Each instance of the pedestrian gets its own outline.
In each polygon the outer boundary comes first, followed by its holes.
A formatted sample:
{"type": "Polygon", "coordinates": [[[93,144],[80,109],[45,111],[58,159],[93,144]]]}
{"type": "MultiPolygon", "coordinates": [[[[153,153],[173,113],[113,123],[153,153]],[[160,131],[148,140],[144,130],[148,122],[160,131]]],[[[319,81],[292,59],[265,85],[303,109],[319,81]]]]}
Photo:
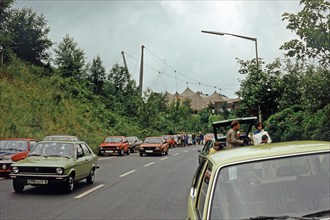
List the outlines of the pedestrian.
{"type": "Polygon", "coordinates": [[[209,153],[210,154],[212,154],[220,150],[220,142],[216,141],[215,141],[213,146],[210,148],[209,153]]]}
{"type": "Polygon", "coordinates": [[[255,127],[256,129],[253,134],[253,141],[254,145],[256,145],[261,144],[262,140],[262,136],[265,135],[267,136],[267,143],[271,143],[272,141],[267,131],[264,130],[264,126],[262,122],[258,122],[255,127]]]}
{"type": "Polygon", "coordinates": [[[234,120],[231,124],[231,128],[228,131],[226,135],[226,149],[230,149],[230,148],[242,146],[244,144],[243,140],[241,140],[239,139],[239,135],[236,133],[239,131],[240,127],[240,123],[238,121],[234,120]]]}

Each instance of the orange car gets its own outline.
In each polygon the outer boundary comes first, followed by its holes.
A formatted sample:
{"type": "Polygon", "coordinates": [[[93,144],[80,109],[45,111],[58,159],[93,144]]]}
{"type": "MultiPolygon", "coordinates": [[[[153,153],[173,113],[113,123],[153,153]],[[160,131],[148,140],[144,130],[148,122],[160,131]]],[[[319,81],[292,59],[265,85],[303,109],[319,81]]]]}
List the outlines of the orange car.
{"type": "Polygon", "coordinates": [[[124,136],[109,136],[105,138],[105,139],[99,146],[99,151],[98,155],[103,155],[107,154],[107,155],[115,153],[118,153],[120,157],[121,156],[122,156],[126,153],[128,156],[130,153],[129,144],[128,139],[124,136]]]}
{"type": "Polygon", "coordinates": [[[0,173],[8,174],[12,171],[10,167],[12,163],[21,160],[25,158],[32,147],[37,143],[37,139],[23,138],[10,138],[6,139],[1,139],[0,142],[0,173]]]}
{"type": "Polygon", "coordinates": [[[167,142],[163,137],[159,136],[154,136],[156,137],[149,137],[145,138],[144,142],[141,144],[139,150],[140,156],[142,156],[145,154],[149,155],[150,154],[156,154],[161,156],[165,154],[166,155],[168,155],[169,150],[169,146],[167,142]]]}
{"type": "Polygon", "coordinates": [[[163,137],[167,142],[170,148],[174,148],[176,146],[176,142],[173,136],[174,135],[163,135],[163,137]]]}

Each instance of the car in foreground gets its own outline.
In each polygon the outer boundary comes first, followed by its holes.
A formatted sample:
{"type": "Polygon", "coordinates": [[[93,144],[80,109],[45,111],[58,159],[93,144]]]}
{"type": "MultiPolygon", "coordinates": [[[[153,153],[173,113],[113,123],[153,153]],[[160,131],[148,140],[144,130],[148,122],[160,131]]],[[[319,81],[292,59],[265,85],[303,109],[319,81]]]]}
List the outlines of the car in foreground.
{"type": "Polygon", "coordinates": [[[167,142],[163,137],[159,136],[152,136],[154,137],[149,137],[145,138],[144,142],[140,145],[139,152],[140,156],[147,155],[160,155],[160,156],[164,155],[168,155],[169,151],[169,146],[167,142]]]}
{"type": "Polygon", "coordinates": [[[11,165],[12,163],[23,159],[26,158],[28,153],[33,146],[37,143],[37,139],[25,138],[8,138],[6,139],[1,139],[0,142],[0,174],[8,175],[11,171],[11,165]]]}
{"type": "Polygon", "coordinates": [[[46,136],[41,140],[44,141],[80,141],[80,138],[76,137],[78,136],[66,135],[48,135],[50,136],[46,136]]]}
{"type": "Polygon", "coordinates": [[[104,139],[104,140],[99,146],[99,151],[98,155],[102,155],[119,154],[117,155],[122,156],[126,153],[128,156],[130,153],[130,151],[128,139],[124,136],[109,136],[104,139]]]}
{"type": "Polygon", "coordinates": [[[207,155],[197,169],[193,179],[187,205],[187,219],[293,219],[329,219],[330,215],[330,147],[330,142],[324,141],[294,141],[228,149],[214,154],[207,155]]]}
{"type": "Polygon", "coordinates": [[[131,152],[133,153],[138,151],[139,150],[139,146],[143,143],[142,142],[137,136],[128,136],[127,139],[129,143],[130,151],[131,152]]]}
{"type": "Polygon", "coordinates": [[[31,150],[26,158],[12,164],[10,177],[13,179],[13,188],[16,193],[21,193],[26,185],[38,186],[55,185],[61,185],[66,192],[73,192],[75,182],[86,179],[87,183],[92,184],[95,178],[95,170],[99,167],[97,163],[98,161],[97,157],[86,143],[82,141],[40,141],[31,150]]]}

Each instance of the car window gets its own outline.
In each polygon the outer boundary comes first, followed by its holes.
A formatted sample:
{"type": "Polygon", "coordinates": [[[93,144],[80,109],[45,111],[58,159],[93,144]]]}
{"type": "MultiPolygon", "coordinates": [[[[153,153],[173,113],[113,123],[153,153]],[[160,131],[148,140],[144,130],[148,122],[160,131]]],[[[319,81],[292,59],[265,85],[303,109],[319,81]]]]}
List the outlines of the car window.
{"type": "Polygon", "coordinates": [[[206,199],[207,193],[209,186],[211,176],[212,168],[211,164],[207,164],[206,168],[202,174],[202,181],[199,187],[200,187],[198,191],[196,206],[196,209],[200,219],[202,219],[203,216],[206,199]]]}
{"type": "MultiPolygon", "coordinates": [[[[281,216],[285,215],[296,216],[302,216],[302,212],[309,213],[318,210],[325,210],[330,209],[329,198],[330,188],[329,173],[324,172],[323,164],[329,159],[329,153],[322,154],[302,155],[293,157],[279,158],[274,158],[261,161],[251,162],[228,166],[221,169],[218,174],[212,198],[210,219],[247,219],[259,216],[281,216]]],[[[329,170],[329,166],[325,169],[329,170]]]]}
{"type": "Polygon", "coordinates": [[[85,156],[84,155],[84,152],[82,146],[79,144],[77,144],[76,149],[77,154],[78,158],[81,157],[85,156]]]}
{"type": "Polygon", "coordinates": [[[89,149],[86,144],[81,144],[82,148],[84,152],[84,155],[88,156],[91,155],[91,151],[89,149]]]}
{"type": "Polygon", "coordinates": [[[35,145],[37,142],[35,141],[30,141],[30,149],[32,149],[35,145]]]}

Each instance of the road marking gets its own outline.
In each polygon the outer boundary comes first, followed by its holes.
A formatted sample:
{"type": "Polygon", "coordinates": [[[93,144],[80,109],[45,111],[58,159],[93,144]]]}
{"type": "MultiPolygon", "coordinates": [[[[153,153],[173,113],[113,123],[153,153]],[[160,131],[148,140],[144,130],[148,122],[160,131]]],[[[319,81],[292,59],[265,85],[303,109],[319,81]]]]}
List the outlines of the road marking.
{"type": "Polygon", "coordinates": [[[182,151],[184,152],[188,152],[188,150],[184,150],[186,151],[182,151]]]}
{"type": "Polygon", "coordinates": [[[173,154],[173,156],[176,156],[180,154],[181,153],[177,153],[173,154]]]}
{"type": "Polygon", "coordinates": [[[165,160],[169,158],[167,157],[165,157],[160,160],[165,160]]]}
{"type": "Polygon", "coordinates": [[[153,164],[154,164],[154,162],[150,162],[152,163],[149,163],[143,166],[145,167],[149,166],[153,164]]]}
{"type": "Polygon", "coordinates": [[[113,159],[115,157],[106,157],[102,158],[98,158],[98,161],[105,160],[113,159]]]}
{"type": "Polygon", "coordinates": [[[87,195],[100,188],[104,186],[104,184],[100,184],[102,185],[99,185],[81,194],[73,198],[79,199],[87,195]]]}
{"type": "Polygon", "coordinates": [[[132,173],[136,171],[137,170],[132,170],[128,172],[121,175],[119,176],[122,177],[123,177],[132,173]]]}
{"type": "Polygon", "coordinates": [[[5,179],[5,177],[0,177],[0,180],[5,179]]]}

